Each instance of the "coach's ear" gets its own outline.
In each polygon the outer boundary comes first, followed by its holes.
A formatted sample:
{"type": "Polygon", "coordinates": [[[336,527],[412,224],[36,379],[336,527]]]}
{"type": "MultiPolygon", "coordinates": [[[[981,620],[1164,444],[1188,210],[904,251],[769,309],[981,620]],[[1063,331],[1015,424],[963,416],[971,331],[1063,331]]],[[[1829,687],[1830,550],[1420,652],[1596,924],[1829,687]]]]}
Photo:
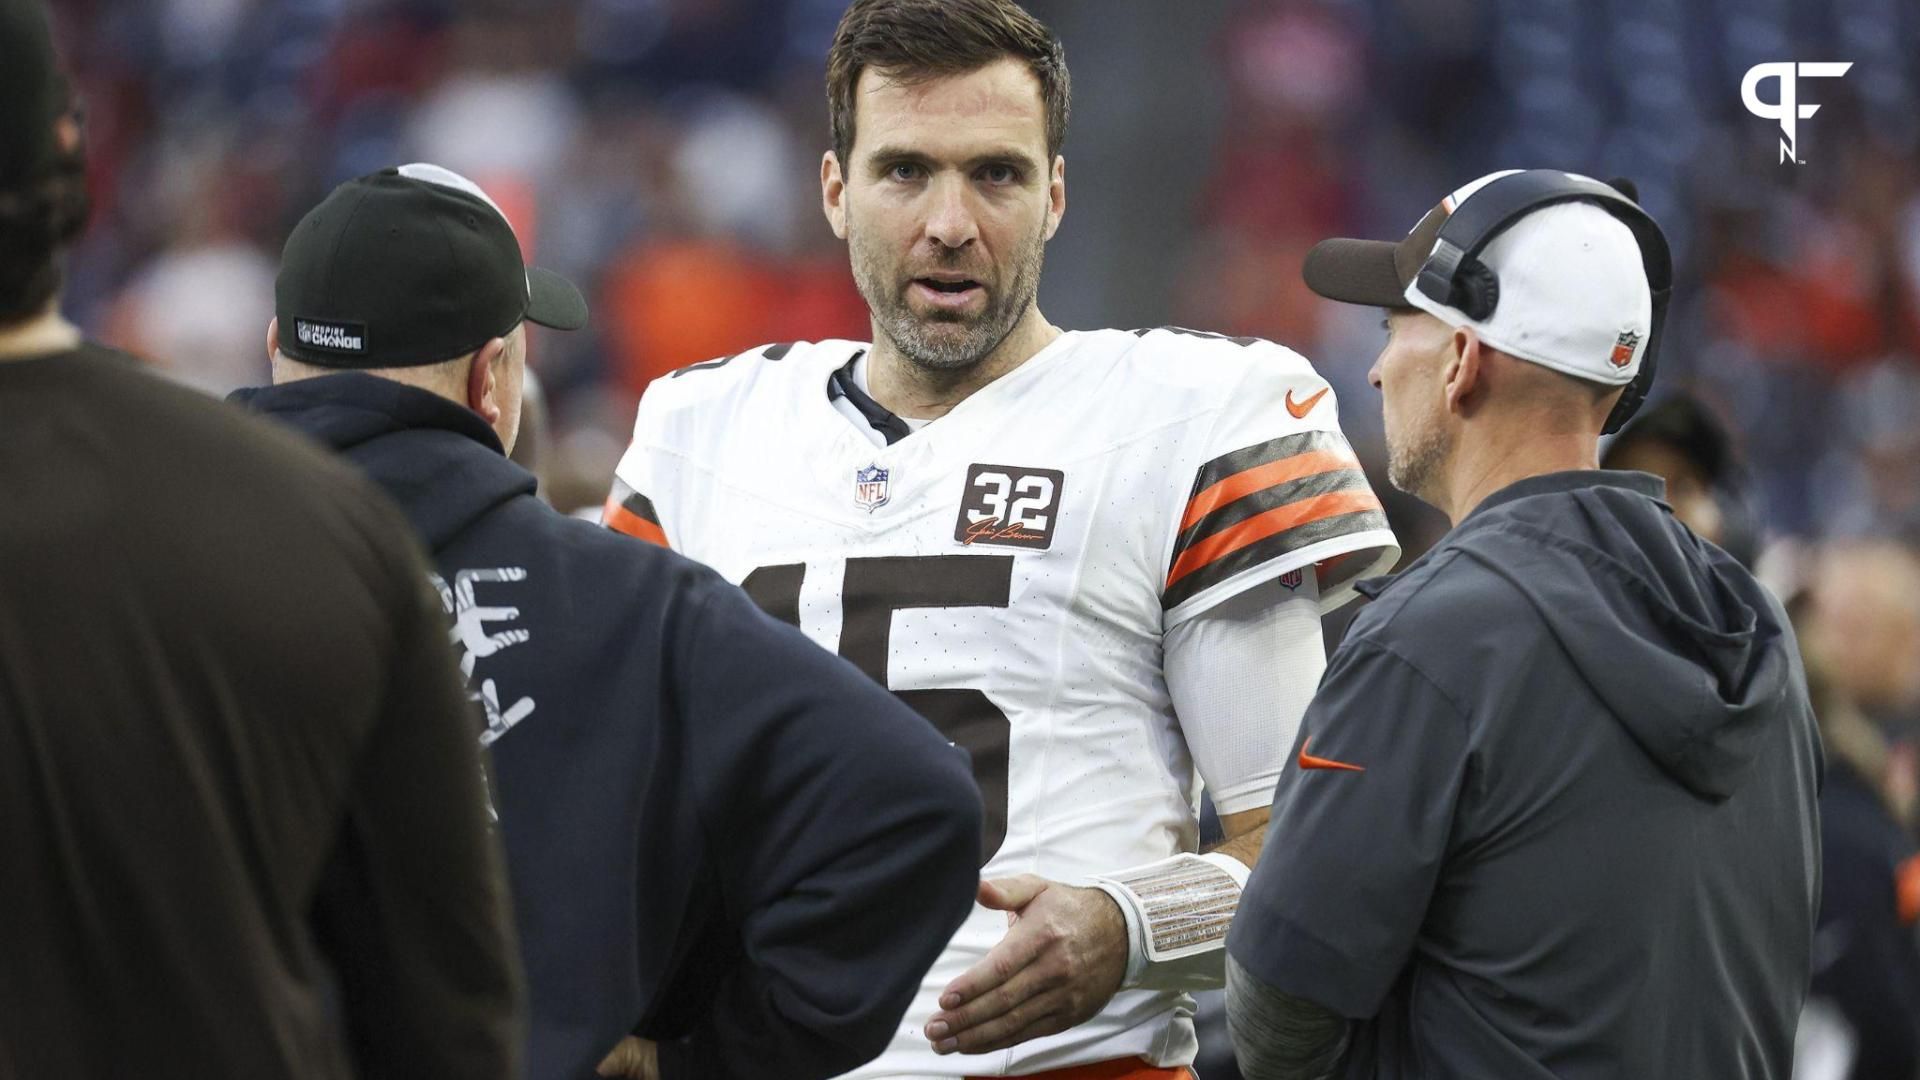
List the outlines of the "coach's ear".
{"type": "Polygon", "coordinates": [[[496,425],[503,414],[503,389],[495,370],[506,349],[506,340],[497,336],[487,342],[471,356],[466,388],[467,406],[491,426],[496,425]]]}
{"type": "Polygon", "coordinates": [[[1442,367],[1445,403],[1449,411],[1465,416],[1472,406],[1468,399],[1480,385],[1485,361],[1485,346],[1472,327],[1458,327],[1453,330],[1442,367]]]}
{"type": "Polygon", "coordinates": [[[266,344],[268,360],[270,364],[278,352],[277,335],[277,316],[270,318],[267,330],[266,344]]]}
{"type": "Polygon", "coordinates": [[[846,239],[845,181],[836,153],[830,149],[823,155],[821,167],[821,185],[823,210],[836,237],[846,239]]]}

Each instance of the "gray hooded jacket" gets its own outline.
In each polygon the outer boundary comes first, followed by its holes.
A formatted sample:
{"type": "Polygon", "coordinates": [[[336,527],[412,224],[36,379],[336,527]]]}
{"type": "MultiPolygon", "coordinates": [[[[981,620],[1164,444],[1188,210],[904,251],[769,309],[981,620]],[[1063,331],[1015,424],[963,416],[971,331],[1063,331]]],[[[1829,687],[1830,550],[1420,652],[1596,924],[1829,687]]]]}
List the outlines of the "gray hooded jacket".
{"type": "Polygon", "coordinates": [[[1491,496],[1428,554],[1396,577],[1362,585],[1374,598],[1331,661],[1276,797],[1270,835],[1228,944],[1238,964],[1272,987],[1359,1020],[1345,1075],[1395,1077],[1788,1077],[1795,1025],[1806,987],[1819,884],[1817,801],[1822,758],[1796,645],[1780,605],[1736,561],[1676,523],[1651,475],[1576,471],[1528,478],[1491,496]]]}

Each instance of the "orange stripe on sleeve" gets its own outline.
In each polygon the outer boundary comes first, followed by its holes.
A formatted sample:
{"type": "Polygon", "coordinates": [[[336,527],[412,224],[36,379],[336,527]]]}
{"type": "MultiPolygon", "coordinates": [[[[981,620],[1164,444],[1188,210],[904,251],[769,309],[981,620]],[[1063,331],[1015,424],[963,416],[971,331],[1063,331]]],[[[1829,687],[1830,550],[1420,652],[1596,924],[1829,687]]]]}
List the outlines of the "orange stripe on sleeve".
{"type": "Polygon", "coordinates": [[[1189,546],[1172,567],[1167,582],[1168,587],[1219,558],[1271,536],[1320,520],[1345,514],[1381,510],[1381,505],[1370,490],[1328,493],[1299,500],[1251,517],[1189,546]]]}
{"type": "Polygon", "coordinates": [[[613,499],[609,499],[603,510],[603,522],[609,528],[627,535],[665,547],[670,547],[663,530],[660,526],[633,513],[613,499]]]}
{"type": "Polygon", "coordinates": [[[1247,495],[1284,483],[1310,476],[1351,468],[1360,468],[1357,459],[1337,452],[1321,450],[1305,452],[1250,468],[1222,479],[1194,496],[1189,503],[1179,529],[1187,529],[1208,514],[1247,495]]]}

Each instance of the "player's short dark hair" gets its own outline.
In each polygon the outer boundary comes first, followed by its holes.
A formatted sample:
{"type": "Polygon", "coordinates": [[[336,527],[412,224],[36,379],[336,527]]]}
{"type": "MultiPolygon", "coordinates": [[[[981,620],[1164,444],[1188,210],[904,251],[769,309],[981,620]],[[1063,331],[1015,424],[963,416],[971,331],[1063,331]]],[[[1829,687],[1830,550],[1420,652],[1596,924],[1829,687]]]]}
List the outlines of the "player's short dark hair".
{"type": "Polygon", "coordinates": [[[23,321],[41,312],[60,289],[62,278],[59,255],[82,231],[89,211],[84,148],[59,155],[49,173],[28,183],[0,190],[0,325],[23,321]]]}
{"type": "Polygon", "coordinates": [[[914,81],[966,73],[1008,57],[1026,62],[1039,81],[1045,114],[1048,161],[1058,154],[1064,141],[1070,110],[1070,82],[1063,45],[1051,30],[1013,0],[854,0],[840,22],[828,56],[827,85],[831,132],[835,153],[846,168],[855,137],[855,90],[862,72],[869,68],[895,79],[914,81]]]}

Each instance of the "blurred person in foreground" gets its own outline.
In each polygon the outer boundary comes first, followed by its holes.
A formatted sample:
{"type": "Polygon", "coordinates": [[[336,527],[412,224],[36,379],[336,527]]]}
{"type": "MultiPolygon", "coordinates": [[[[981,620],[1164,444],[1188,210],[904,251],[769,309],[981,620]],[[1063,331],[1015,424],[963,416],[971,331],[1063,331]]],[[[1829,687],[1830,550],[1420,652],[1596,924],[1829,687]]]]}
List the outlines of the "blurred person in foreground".
{"type": "Polygon", "coordinates": [[[988,814],[979,905],[929,973],[887,1052],[858,1076],[1185,1077],[1196,1052],[1188,990],[1221,986],[1224,934],[1249,868],[1259,857],[1274,780],[1325,657],[1319,617],[1352,596],[1353,579],[1391,564],[1399,548],[1340,426],[1330,387],[1302,356],[1269,342],[1168,329],[1061,331],[1036,306],[1044,250],[1065,214],[1069,80],[1062,43],[1012,0],[857,0],[844,13],[827,61],[831,146],[819,166],[823,211],[850,251],[853,277],[870,309],[872,340],[782,343],[683,369],[649,386],[607,510],[607,523],[708,562],[770,610],[851,659],[969,750],[988,814]],[[1225,839],[1197,853],[1199,781],[1212,793],[1225,839]]]}
{"type": "Polygon", "coordinates": [[[0,0],[0,492],[0,875],[0,1077],[515,1077],[519,979],[498,852],[490,836],[474,724],[417,547],[405,523],[373,485],[290,435],[148,373],[129,358],[86,343],[57,310],[61,253],[84,219],[82,136],[36,0],[0,0]]]}
{"type": "Polygon", "coordinates": [[[1304,267],[1307,284],[1331,299],[1386,308],[1389,337],[1369,376],[1382,393],[1391,482],[1446,513],[1455,526],[1440,544],[1395,577],[1361,586],[1370,597],[1327,667],[1273,808],[1274,843],[1253,875],[1229,939],[1228,1016],[1247,1080],[1306,1077],[1787,1077],[1808,972],[1820,862],[1816,804],[1823,760],[1793,634],[1779,603],[1735,561],[1676,522],[1655,476],[1597,470],[1597,442],[1624,394],[1640,394],[1671,265],[1657,226],[1622,192],[1582,177],[1544,170],[1492,174],[1448,195],[1400,244],[1333,239],[1315,248],[1304,267]]]}
{"type": "Polygon", "coordinates": [[[487,725],[497,808],[530,988],[529,1078],[563,1080],[588,1075],[619,1045],[606,1071],[685,1080],[820,1078],[879,1053],[925,968],[970,907],[982,812],[961,752],[859,672],[758,610],[743,593],[689,559],[558,513],[535,497],[535,477],[508,459],[522,426],[527,321],[568,331],[586,324],[586,304],[570,282],[524,263],[509,221],[472,181],[434,165],[406,165],[343,184],[299,223],[286,243],[267,346],[276,385],[236,393],[235,400],[324,441],[390,491],[433,553],[442,600],[487,725]]]}

